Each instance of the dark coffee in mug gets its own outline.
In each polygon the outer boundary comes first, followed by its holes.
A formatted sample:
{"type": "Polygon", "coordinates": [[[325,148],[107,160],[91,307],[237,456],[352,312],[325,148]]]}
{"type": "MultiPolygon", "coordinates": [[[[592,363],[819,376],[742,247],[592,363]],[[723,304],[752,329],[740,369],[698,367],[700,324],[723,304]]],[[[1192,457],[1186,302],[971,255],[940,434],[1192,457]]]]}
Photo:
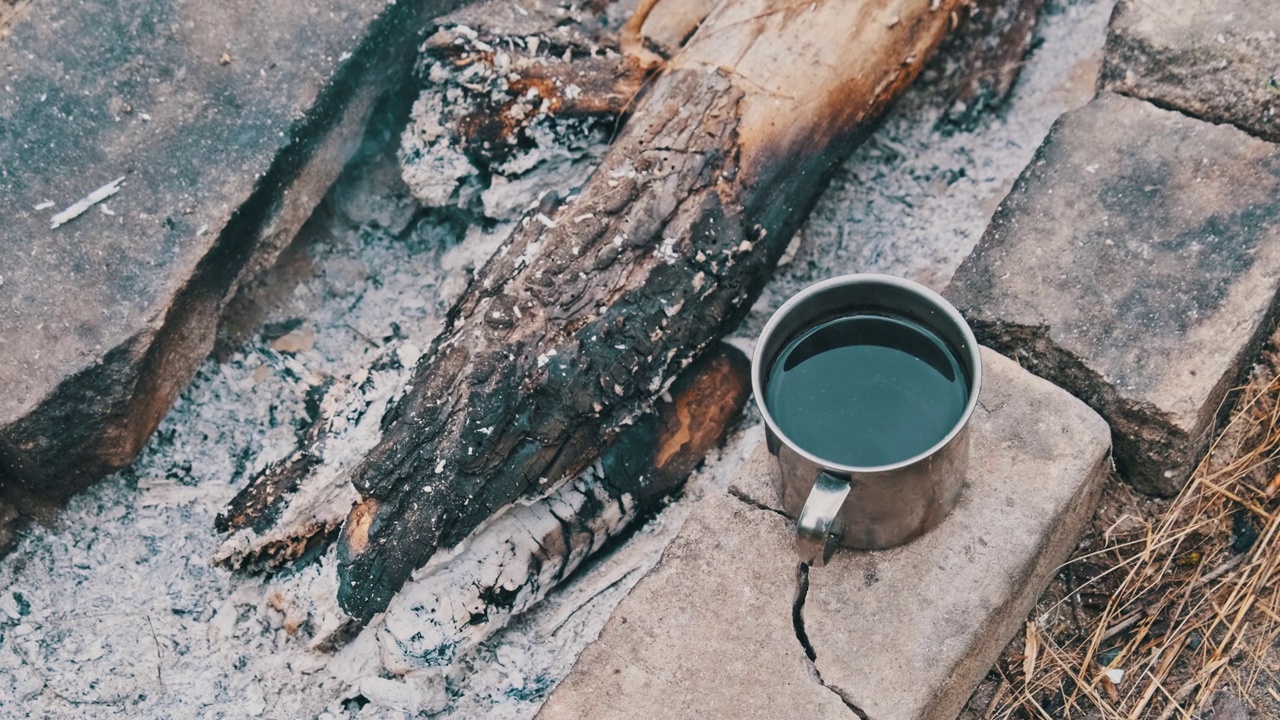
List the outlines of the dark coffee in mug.
{"type": "Polygon", "coordinates": [[[829,462],[858,467],[886,466],[920,455],[946,437],[959,424],[969,402],[969,381],[954,351],[934,332],[911,320],[890,315],[858,314],[823,321],[794,337],[775,358],[765,385],[765,404],[781,432],[802,449],[829,462]]]}

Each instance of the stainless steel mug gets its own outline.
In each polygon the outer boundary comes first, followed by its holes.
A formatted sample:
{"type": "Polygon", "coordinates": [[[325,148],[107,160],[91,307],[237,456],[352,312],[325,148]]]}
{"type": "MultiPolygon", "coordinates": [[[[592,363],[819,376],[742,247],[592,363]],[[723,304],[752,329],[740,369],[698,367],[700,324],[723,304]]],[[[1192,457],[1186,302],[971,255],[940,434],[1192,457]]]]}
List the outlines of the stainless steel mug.
{"type": "Polygon", "coordinates": [[[981,381],[981,361],[975,336],[957,310],[938,294],[914,282],[885,275],[857,274],[829,279],[809,287],[787,301],[767,323],[756,346],[752,364],[753,393],[765,423],[768,448],[781,469],[776,476],[782,506],[796,521],[796,550],[803,562],[823,566],[836,546],[864,549],[879,549],[905,543],[939,524],[955,505],[963,486],[969,458],[968,422],[978,399],[981,381]],[[804,450],[782,433],[765,402],[765,389],[773,363],[792,339],[821,323],[838,318],[860,315],[877,315],[903,318],[933,331],[946,345],[968,378],[968,401],[952,430],[928,450],[887,465],[863,467],[835,463],[804,450]]]}

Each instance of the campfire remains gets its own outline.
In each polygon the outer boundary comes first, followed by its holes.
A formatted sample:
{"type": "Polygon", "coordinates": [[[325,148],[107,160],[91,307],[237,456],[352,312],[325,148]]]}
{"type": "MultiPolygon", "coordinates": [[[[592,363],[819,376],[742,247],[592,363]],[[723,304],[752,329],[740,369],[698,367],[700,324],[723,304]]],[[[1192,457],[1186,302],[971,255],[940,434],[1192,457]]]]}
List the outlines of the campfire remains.
{"type": "MultiPolygon", "coordinates": [[[[578,44],[556,45],[556,36],[510,34],[493,4],[444,22],[429,44],[455,65],[501,65],[509,92],[489,91],[490,104],[466,100],[439,131],[466,151],[466,160],[492,166],[509,158],[499,144],[519,145],[535,126],[527,118],[564,109],[565,117],[631,109],[600,165],[581,188],[564,198],[549,197],[525,216],[450,312],[445,328],[396,388],[375,392],[376,431],[341,451],[355,490],[333,486],[324,430],[313,432],[299,455],[257,478],[226,514],[225,529],[253,528],[258,539],[239,539],[221,555],[233,563],[253,557],[270,564],[297,554],[352,504],[336,542],[341,610],[363,624],[385,609],[406,580],[440,550],[454,547],[516,499],[542,497],[587,467],[715,338],[733,328],[750,306],[833,167],[856,145],[914,76],[957,18],[957,2],[915,2],[907,12],[887,3],[815,3],[798,7],[760,0],[719,5],[697,27],[636,95],[643,60],[614,53],[612,68],[578,44]],[[309,498],[278,532],[272,504],[283,492],[309,498]],[[316,502],[312,487],[327,488],[314,512],[300,509],[316,502]]],[[[372,371],[397,373],[414,360],[397,357],[372,371]]]]}

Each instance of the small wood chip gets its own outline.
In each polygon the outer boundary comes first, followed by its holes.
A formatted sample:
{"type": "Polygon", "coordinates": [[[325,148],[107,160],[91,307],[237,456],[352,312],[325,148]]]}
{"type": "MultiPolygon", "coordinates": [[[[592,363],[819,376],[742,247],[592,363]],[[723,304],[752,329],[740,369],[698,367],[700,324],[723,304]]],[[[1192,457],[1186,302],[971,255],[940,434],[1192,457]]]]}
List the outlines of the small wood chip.
{"type": "Polygon", "coordinates": [[[314,329],[309,326],[303,326],[269,342],[269,346],[272,350],[282,353],[294,353],[310,351],[314,347],[315,335],[314,329]]]}
{"type": "Polygon", "coordinates": [[[1280,473],[1277,473],[1268,484],[1265,490],[1265,495],[1267,499],[1274,499],[1280,492],[1280,473]]]}
{"type": "Polygon", "coordinates": [[[1029,685],[1034,675],[1039,648],[1039,641],[1036,626],[1034,622],[1027,622],[1026,627],[1024,656],[1023,661],[1024,681],[1029,685]]]}
{"type": "Polygon", "coordinates": [[[51,229],[55,229],[78,217],[94,205],[116,194],[120,189],[125,177],[121,176],[94,191],[87,196],[51,218],[51,229]]]}

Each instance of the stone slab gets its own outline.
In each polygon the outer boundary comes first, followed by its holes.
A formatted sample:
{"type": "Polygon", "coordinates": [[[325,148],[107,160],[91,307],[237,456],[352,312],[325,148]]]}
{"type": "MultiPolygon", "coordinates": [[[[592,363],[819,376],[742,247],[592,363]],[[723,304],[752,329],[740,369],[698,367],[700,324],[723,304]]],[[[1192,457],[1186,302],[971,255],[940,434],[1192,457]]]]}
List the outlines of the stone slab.
{"type": "Polygon", "coordinates": [[[700,503],[659,564],[620,604],[595,643],[589,646],[540,712],[540,720],[600,718],[696,718],[861,717],[877,720],[954,718],[1076,544],[1095,506],[1108,463],[1109,434],[1105,422],[1079,400],[984,348],[985,385],[972,421],[971,469],[962,499],[952,514],[930,533],[900,548],[877,552],[838,551],[826,568],[804,570],[793,555],[791,521],[782,515],[772,483],[774,468],[763,446],[742,466],[729,496],[715,496],[700,503]]]}
{"type": "Polygon", "coordinates": [[[1110,422],[1115,436],[1115,458],[1121,473],[1141,491],[1171,496],[1182,488],[1206,448],[1216,421],[1228,408],[1229,391],[1253,362],[1274,321],[1280,281],[1280,148],[1229,126],[1206,123],[1138,100],[1103,92],[1087,106],[1063,115],[1002,203],[984,235],[944,292],[969,320],[979,339],[1086,401],[1110,422]]]}
{"type": "Polygon", "coordinates": [[[599,638],[585,649],[573,669],[537,715],[539,720],[583,719],[648,720],[655,718],[822,718],[851,716],[841,697],[820,685],[793,626],[793,610],[797,589],[797,567],[788,536],[790,522],[778,514],[721,494],[704,499],[657,565],[616,609],[599,638]]]}
{"type": "Polygon", "coordinates": [[[0,476],[38,493],[62,496],[129,462],[210,350],[221,310],[242,279],[267,266],[305,220],[356,147],[377,100],[408,77],[415,45],[427,19],[458,4],[449,0],[301,0],[204,2],[161,0],[43,0],[11,7],[0,40],[0,198],[4,199],[4,222],[0,224],[0,450],[0,476]],[[61,227],[51,229],[51,216],[116,178],[124,179],[118,194],[61,227]]]}
{"type": "Polygon", "coordinates": [[[1144,99],[1214,123],[1229,123],[1270,141],[1280,141],[1280,4],[1272,0],[1119,0],[1111,18],[1100,82],[1105,89],[1144,99]]]}

